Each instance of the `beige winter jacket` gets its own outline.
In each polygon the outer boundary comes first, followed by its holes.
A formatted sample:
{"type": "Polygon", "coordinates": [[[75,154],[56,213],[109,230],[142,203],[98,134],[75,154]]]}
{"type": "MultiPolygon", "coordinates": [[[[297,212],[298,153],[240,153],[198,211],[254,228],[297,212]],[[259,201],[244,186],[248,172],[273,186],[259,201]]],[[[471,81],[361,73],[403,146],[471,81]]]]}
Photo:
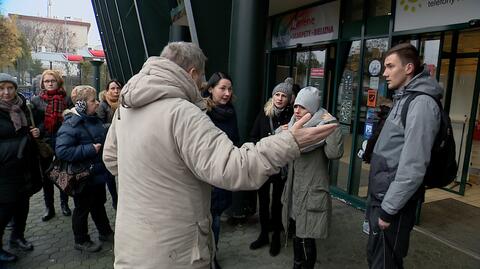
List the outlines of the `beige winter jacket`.
{"type": "Polygon", "coordinates": [[[108,133],[103,156],[107,168],[116,175],[118,171],[119,193],[115,234],[115,268],[209,268],[214,250],[211,229],[210,202],[211,184],[229,190],[258,189],[269,176],[278,172],[279,168],[300,155],[298,146],[290,132],[266,138],[255,144],[248,143],[239,148],[235,147],[225,134],[215,126],[201,109],[203,103],[200,94],[191,78],[182,68],[165,58],[151,57],[146,62],[140,72],[129,80],[121,94],[125,106],[118,109],[108,133]]]}
{"type": "Polygon", "coordinates": [[[289,169],[287,181],[281,198],[283,206],[282,211],[282,222],[285,228],[289,224],[288,219],[293,217],[295,221],[295,232],[297,237],[304,238],[319,238],[323,239],[328,237],[331,218],[331,199],[329,189],[329,177],[328,168],[329,160],[338,159],[342,157],[343,153],[343,138],[340,127],[330,134],[326,139],[324,144],[313,151],[302,153],[300,157],[289,164],[289,169]]]}

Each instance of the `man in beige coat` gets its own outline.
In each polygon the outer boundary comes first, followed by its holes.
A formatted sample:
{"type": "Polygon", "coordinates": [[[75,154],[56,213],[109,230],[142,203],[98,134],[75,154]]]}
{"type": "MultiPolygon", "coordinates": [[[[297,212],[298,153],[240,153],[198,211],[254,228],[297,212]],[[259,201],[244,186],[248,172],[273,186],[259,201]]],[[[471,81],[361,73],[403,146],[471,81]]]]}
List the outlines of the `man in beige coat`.
{"type": "Polygon", "coordinates": [[[308,115],[289,131],[262,139],[257,144],[247,143],[240,148],[235,147],[225,134],[215,126],[203,111],[204,104],[199,91],[204,72],[205,56],[199,47],[191,43],[175,42],[166,46],[159,57],[150,57],[145,63],[141,71],[130,79],[121,92],[121,106],[116,113],[105,142],[103,159],[107,167],[114,175],[118,175],[119,198],[117,211],[115,241],[115,268],[209,268],[214,251],[211,229],[210,202],[211,185],[230,190],[258,189],[267,179],[269,175],[277,173],[282,166],[300,155],[300,148],[316,143],[333,131],[336,125],[330,125],[312,128],[300,128],[309,119],[308,115]]]}

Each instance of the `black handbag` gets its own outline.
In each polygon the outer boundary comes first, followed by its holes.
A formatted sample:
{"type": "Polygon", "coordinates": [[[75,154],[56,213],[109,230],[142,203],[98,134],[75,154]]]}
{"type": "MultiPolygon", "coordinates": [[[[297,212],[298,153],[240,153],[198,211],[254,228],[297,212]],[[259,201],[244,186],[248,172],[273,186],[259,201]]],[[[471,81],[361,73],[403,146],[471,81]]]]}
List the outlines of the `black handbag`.
{"type": "MultiPolygon", "coordinates": [[[[87,183],[88,179],[92,176],[93,164],[86,162],[70,162],[56,158],[56,155],[50,167],[47,172],[48,178],[61,190],[70,196],[74,196],[80,193],[83,189],[87,183]]],[[[86,127],[82,125],[80,125],[87,133],[94,142],[93,137],[86,127]]]]}
{"type": "Polygon", "coordinates": [[[89,164],[81,163],[73,163],[58,159],[55,156],[51,166],[47,172],[49,179],[61,190],[70,196],[74,196],[78,194],[82,191],[91,175],[93,165],[89,164]]]}

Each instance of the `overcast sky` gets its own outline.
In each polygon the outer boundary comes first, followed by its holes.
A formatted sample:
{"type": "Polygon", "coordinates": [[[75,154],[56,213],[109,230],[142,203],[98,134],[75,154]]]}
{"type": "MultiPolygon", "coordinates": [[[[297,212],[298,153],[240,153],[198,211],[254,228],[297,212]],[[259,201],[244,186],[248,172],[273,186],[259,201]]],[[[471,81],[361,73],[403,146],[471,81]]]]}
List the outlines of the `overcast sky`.
{"type": "MultiPolygon", "coordinates": [[[[89,47],[95,47],[101,45],[100,37],[93,10],[91,0],[51,0],[52,4],[51,12],[53,17],[57,17],[58,19],[62,19],[65,17],[70,17],[73,19],[80,19],[85,22],[89,22],[91,25],[88,39],[89,47]]],[[[10,13],[25,15],[47,17],[47,12],[48,0],[0,0],[1,4],[0,9],[2,14],[6,15],[10,13]]]]}

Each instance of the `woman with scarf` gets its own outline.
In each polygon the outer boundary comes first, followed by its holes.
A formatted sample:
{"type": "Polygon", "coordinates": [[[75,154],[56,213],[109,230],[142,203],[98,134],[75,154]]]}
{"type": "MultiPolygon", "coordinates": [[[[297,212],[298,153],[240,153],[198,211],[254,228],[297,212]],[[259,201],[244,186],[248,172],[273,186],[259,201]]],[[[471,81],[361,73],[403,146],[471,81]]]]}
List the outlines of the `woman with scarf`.
{"type": "MultiPolygon", "coordinates": [[[[237,146],[239,145],[239,134],[235,109],[232,103],[233,92],[232,87],[232,80],[226,73],[220,72],[216,72],[210,78],[206,86],[208,97],[206,98],[207,108],[207,114],[215,125],[220,129],[225,132],[231,141],[237,146]]],[[[211,212],[213,220],[212,225],[212,230],[214,234],[215,245],[218,246],[220,227],[220,218],[224,210],[230,207],[232,200],[232,192],[220,188],[214,187],[212,192],[211,201],[211,212]]],[[[220,267],[215,256],[214,261],[216,269],[220,269],[220,267]]]]}
{"type": "MultiPolygon", "coordinates": [[[[313,269],[317,258],[315,239],[324,239],[328,236],[331,213],[331,198],[329,192],[329,177],[328,168],[329,160],[338,159],[343,155],[343,137],[339,127],[324,140],[317,144],[301,149],[301,156],[289,164],[288,178],[281,198],[283,206],[282,219],[284,225],[288,229],[287,225],[295,225],[295,235],[293,239],[294,259],[294,269],[313,269]]],[[[313,87],[306,87],[299,92],[294,103],[294,114],[289,123],[288,128],[292,127],[294,123],[308,113],[313,116],[303,127],[311,127],[333,122],[337,120],[320,106],[321,95],[318,89],[313,87]]]]}
{"type": "MultiPolygon", "coordinates": [[[[97,115],[108,129],[112,121],[115,112],[118,107],[118,103],[120,92],[123,86],[118,80],[110,80],[107,84],[99,106],[97,110],[97,115]]],[[[109,190],[110,194],[112,198],[112,207],[116,210],[117,206],[118,196],[116,187],[115,176],[110,175],[107,180],[107,186],[109,190]]]]}
{"type": "Polygon", "coordinates": [[[27,251],[33,250],[33,245],[24,239],[24,234],[29,208],[29,199],[32,193],[30,187],[34,179],[40,180],[40,169],[37,157],[38,153],[33,138],[40,138],[40,130],[30,126],[31,119],[26,106],[26,99],[16,93],[17,85],[16,79],[9,75],[4,73],[0,73],[0,263],[5,262],[15,261],[17,256],[4,250],[2,246],[4,230],[8,222],[12,219],[14,224],[10,239],[10,248],[18,248],[27,251]]]}
{"type": "MultiPolygon", "coordinates": [[[[33,111],[36,122],[40,122],[39,127],[42,134],[47,143],[54,149],[56,140],[57,132],[61,125],[63,120],[63,112],[67,107],[67,102],[68,98],[66,92],[63,88],[63,80],[57,71],[50,70],[46,70],[42,73],[41,80],[41,91],[39,95],[32,98],[33,111]]],[[[49,180],[44,180],[43,190],[46,209],[44,214],[42,217],[42,221],[47,221],[55,216],[54,201],[54,184],[49,180]]],[[[68,205],[68,196],[60,190],[60,197],[62,214],[65,216],[71,216],[71,211],[68,205]]],[[[44,170],[49,167],[52,161],[52,158],[48,158],[42,161],[44,170]]]]}
{"type": "MultiPolygon", "coordinates": [[[[261,229],[260,235],[255,241],[250,244],[250,249],[254,250],[260,248],[270,243],[270,255],[275,257],[280,251],[281,246],[280,239],[280,235],[283,228],[281,220],[282,205],[280,199],[285,183],[285,174],[280,173],[270,177],[266,183],[257,191],[259,200],[259,214],[261,229]],[[271,215],[270,212],[270,185],[273,185],[271,208],[271,215]],[[271,244],[269,238],[269,231],[273,229],[271,244]]],[[[262,138],[274,134],[277,128],[288,123],[293,113],[290,103],[292,96],[293,78],[286,78],[285,81],[275,86],[272,92],[272,98],[268,100],[263,109],[259,114],[256,119],[250,134],[252,141],[256,143],[262,138]]]]}
{"type": "Polygon", "coordinates": [[[76,87],[77,93],[75,107],[70,110],[66,113],[64,121],[58,132],[55,151],[58,158],[65,161],[75,163],[82,163],[90,167],[92,176],[88,180],[82,190],[74,196],[74,207],[72,218],[72,227],[75,241],[74,248],[81,251],[92,252],[98,251],[102,248],[100,244],[92,241],[88,233],[88,215],[90,214],[99,232],[99,240],[113,242],[113,232],[110,226],[104,205],[106,201],[105,181],[109,174],[104,165],[102,159],[102,147],[104,143],[106,135],[106,131],[101,120],[96,115],[96,110],[99,104],[96,98],[96,90],[89,86],[81,85],[76,87]]]}

